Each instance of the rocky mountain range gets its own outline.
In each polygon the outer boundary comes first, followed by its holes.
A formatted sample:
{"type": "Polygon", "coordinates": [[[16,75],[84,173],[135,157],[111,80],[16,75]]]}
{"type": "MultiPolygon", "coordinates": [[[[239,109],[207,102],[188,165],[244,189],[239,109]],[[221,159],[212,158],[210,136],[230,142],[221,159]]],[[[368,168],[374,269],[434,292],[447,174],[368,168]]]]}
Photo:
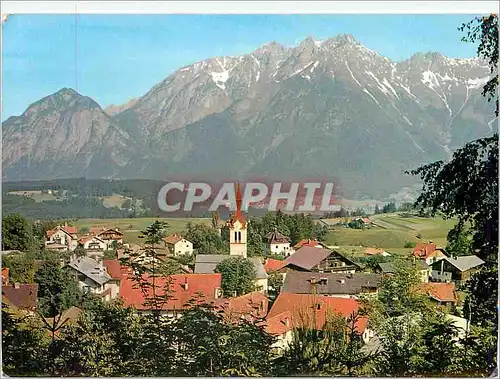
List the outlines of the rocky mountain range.
{"type": "Polygon", "coordinates": [[[22,115],[10,117],[2,125],[3,147],[3,180],[30,180],[71,177],[168,179],[178,177],[232,179],[260,176],[279,179],[328,178],[338,182],[344,196],[351,198],[385,198],[416,182],[402,172],[439,159],[447,159],[452,151],[468,141],[490,134],[495,127],[493,106],[480,95],[482,87],[489,77],[488,65],[478,59],[454,59],[435,53],[419,53],[404,61],[394,62],[362,45],[350,35],[340,35],[323,41],[308,38],[293,48],[271,42],[246,55],[230,57],[215,57],[178,69],[144,95],[125,104],[104,109],[92,99],[65,88],[30,105],[22,115]]]}

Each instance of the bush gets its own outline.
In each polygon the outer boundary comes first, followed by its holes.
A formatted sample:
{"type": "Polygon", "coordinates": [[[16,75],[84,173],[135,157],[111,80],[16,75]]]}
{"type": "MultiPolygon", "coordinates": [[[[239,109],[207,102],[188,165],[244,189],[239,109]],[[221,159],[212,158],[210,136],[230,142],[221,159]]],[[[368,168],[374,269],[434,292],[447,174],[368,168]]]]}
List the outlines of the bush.
{"type": "Polygon", "coordinates": [[[417,245],[416,244],[415,242],[407,241],[406,241],[404,245],[404,248],[413,248],[417,245]]]}

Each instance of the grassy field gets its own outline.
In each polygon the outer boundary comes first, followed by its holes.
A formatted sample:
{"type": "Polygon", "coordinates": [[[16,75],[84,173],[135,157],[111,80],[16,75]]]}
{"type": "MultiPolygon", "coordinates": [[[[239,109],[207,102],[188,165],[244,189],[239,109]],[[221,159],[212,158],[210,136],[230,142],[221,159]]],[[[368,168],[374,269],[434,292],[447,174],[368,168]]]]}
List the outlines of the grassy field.
{"type": "Polygon", "coordinates": [[[114,194],[110,196],[105,196],[101,198],[103,201],[103,205],[108,208],[115,207],[121,208],[124,201],[131,198],[121,195],[118,194],[114,194]]]}
{"type": "Polygon", "coordinates": [[[188,222],[210,224],[212,219],[191,218],[193,219],[183,218],[123,218],[121,219],[82,219],[75,222],[73,224],[79,228],[89,228],[92,226],[100,226],[118,228],[124,233],[124,241],[130,243],[137,243],[140,241],[138,237],[143,229],[144,230],[156,220],[167,222],[169,226],[168,229],[169,233],[177,233],[181,232],[185,229],[188,222]]]}
{"type": "MultiPolygon", "coordinates": [[[[427,242],[431,240],[441,247],[446,246],[446,236],[448,232],[455,224],[455,220],[443,220],[439,218],[402,217],[396,214],[384,214],[370,217],[376,226],[363,230],[344,228],[336,229],[330,232],[325,243],[329,245],[338,245],[345,251],[355,255],[362,255],[365,247],[375,247],[382,248],[392,253],[407,254],[410,249],[403,247],[407,241],[416,242],[427,242]],[[416,238],[419,233],[421,238],[416,238]]],[[[169,233],[178,233],[184,231],[188,222],[210,224],[211,220],[206,218],[124,218],[122,219],[81,219],[74,223],[79,228],[89,228],[93,226],[116,227],[123,231],[126,242],[137,243],[140,232],[157,220],[166,221],[169,225],[169,233]]]]}
{"type": "Polygon", "coordinates": [[[34,190],[32,191],[12,191],[7,194],[9,194],[28,197],[28,198],[32,198],[35,202],[58,200],[58,198],[53,194],[43,193],[39,190],[34,190]]]}
{"type": "Polygon", "coordinates": [[[397,214],[384,214],[370,217],[375,226],[370,229],[360,230],[356,229],[344,228],[335,229],[329,233],[326,243],[328,245],[337,245],[348,249],[359,250],[352,247],[379,247],[395,253],[407,253],[409,249],[403,247],[407,241],[416,242],[427,242],[431,240],[439,246],[442,247],[446,246],[446,236],[448,232],[455,224],[456,220],[443,220],[439,218],[402,217],[397,214]],[[419,233],[421,238],[416,238],[419,233]]]}

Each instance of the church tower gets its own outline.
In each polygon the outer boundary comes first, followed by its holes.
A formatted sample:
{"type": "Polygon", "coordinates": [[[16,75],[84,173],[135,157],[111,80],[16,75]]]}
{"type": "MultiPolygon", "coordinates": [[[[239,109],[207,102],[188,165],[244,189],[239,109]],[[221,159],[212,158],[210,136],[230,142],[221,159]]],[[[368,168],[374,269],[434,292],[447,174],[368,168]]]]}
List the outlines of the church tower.
{"type": "Polygon", "coordinates": [[[236,191],[235,195],[236,199],[236,210],[234,214],[228,219],[227,225],[229,232],[230,251],[230,255],[242,256],[246,258],[247,256],[247,223],[244,217],[241,209],[242,205],[242,197],[239,182],[237,182],[236,187],[236,191]]]}

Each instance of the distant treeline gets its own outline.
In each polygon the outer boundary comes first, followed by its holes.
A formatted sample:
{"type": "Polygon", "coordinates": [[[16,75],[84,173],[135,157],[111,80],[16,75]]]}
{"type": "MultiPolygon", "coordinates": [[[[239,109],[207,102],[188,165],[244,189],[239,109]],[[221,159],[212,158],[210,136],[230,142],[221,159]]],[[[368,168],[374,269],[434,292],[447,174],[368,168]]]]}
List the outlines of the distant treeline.
{"type": "Polygon", "coordinates": [[[72,178],[68,179],[60,179],[40,181],[25,181],[3,182],[2,187],[4,193],[12,191],[57,190],[69,191],[72,194],[79,194],[89,196],[109,196],[113,194],[118,194],[138,199],[142,199],[145,197],[155,196],[160,188],[165,183],[161,181],[140,179],[121,180],[99,179],[72,178]]]}
{"type": "MultiPolygon", "coordinates": [[[[158,191],[165,182],[161,181],[140,179],[120,180],[73,178],[39,181],[28,181],[4,182],[2,188],[2,202],[4,214],[19,213],[31,219],[56,220],[63,219],[94,218],[158,217],[156,204],[158,191]],[[134,200],[140,200],[141,206],[136,209],[134,201],[130,202],[133,207],[125,209],[105,207],[101,198],[105,196],[110,196],[115,194],[125,196],[134,200]],[[13,191],[41,191],[46,194],[50,189],[58,199],[41,201],[37,202],[32,198],[26,196],[9,194],[13,191]]],[[[170,217],[212,217],[212,213],[201,207],[188,214],[184,212],[172,213],[170,217]]],[[[262,216],[268,212],[264,209],[249,208],[249,216],[262,216]]],[[[222,219],[226,219],[229,215],[229,209],[220,209],[222,219]]]]}

